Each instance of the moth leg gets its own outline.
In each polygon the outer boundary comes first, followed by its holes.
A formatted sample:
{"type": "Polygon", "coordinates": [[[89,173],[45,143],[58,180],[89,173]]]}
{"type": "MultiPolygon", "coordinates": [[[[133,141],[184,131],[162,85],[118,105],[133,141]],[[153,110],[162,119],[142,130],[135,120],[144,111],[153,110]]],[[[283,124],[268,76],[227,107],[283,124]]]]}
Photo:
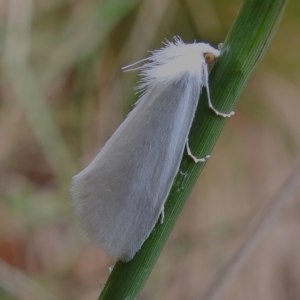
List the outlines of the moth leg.
{"type": "Polygon", "coordinates": [[[163,224],[164,218],[164,206],[163,206],[160,213],[160,223],[163,224]]]}
{"type": "Polygon", "coordinates": [[[205,86],[207,91],[208,100],[208,104],[209,106],[216,114],[217,115],[224,117],[231,117],[234,113],[234,111],[231,111],[231,112],[227,114],[228,113],[223,113],[214,108],[211,101],[209,88],[208,77],[208,69],[206,65],[203,69],[204,69],[205,86]]]}
{"type": "Polygon", "coordinates": [[[211,155],[207,155],[203,158],[198,158],[194,156],[191,152],[188,141],[186,143],[187,151],[188,155],[195,161],[195,163],[201,162],[205,162],[210,156],[211,155]]]}
{"type": "Polygon", "coordinates": [[[184,173],[181,171],[180,170],[180,174],[185,177],[186,177],[187,173],[188,172],[184,173]]]}

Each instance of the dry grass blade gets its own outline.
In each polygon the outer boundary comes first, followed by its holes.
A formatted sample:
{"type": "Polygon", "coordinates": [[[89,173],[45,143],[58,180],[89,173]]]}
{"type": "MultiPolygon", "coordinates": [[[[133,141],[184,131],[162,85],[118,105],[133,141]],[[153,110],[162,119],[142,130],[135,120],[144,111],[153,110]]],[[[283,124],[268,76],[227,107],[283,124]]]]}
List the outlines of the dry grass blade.
{"type": "Polygon", "coordinates": [[[219,299],[224,289],[247,261],[258,245],[262,240],[278,219],[282,210],[293,194],[300,185],[300,161],[299,159],[297,166],[268,206],[260,211],[251,224],[254,224],[245,238],[244,242],[235,254],[228,261],[219,272],[213,280],[203,295],[202,300],[214,300],[219,299]]]}
{"type": "Polygon", "coordinates": [[[19,299],[27,299],[36,300],[40,299],[47,300],[59,300],[59,297],[53,295],[41,287],[36,282],[29,278],[17,269],[12,267],[0,259],[0,285],[2,289],[7,291],[19,299]]]}

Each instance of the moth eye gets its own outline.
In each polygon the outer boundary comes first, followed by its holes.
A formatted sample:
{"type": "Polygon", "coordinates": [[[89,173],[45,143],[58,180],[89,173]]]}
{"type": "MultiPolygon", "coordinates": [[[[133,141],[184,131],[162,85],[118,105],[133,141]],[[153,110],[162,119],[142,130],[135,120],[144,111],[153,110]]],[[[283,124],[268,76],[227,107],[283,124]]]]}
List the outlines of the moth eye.
{"type": "Polygon", "coordinates": [[[209,64],[211,64],[215,62],[216,60],[216,58],[212,53],[208,52],[204,54],[204,58],[206,63],[209,64]]]}

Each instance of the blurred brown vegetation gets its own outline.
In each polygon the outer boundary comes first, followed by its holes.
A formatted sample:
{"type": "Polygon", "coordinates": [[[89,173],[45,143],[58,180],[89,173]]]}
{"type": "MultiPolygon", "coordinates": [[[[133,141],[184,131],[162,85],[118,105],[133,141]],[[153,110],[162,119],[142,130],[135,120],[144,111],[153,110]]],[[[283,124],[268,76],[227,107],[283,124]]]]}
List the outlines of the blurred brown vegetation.
{"type": "MultiPolygon", "coordinates": [[[[109,273],[108,269],[114,262],[104,253],[89,243],[73,218],[69,190],[71,177],[90,161],[124,118],[135,98],[132,88],[136,83],[136,74],[122,73],[121,67],[147,56],[147,51],[160,47],[162,39],[180,35],[185,41],[204,40],[216,45],[223,41],[236,15],[242,1],[150,0],[137,1],[133,0],[72,0],[7,0],[0,3],[0,56],[1,60],[0,143],[0,299],[96,299],[109,273]]],[[[139,299],[198,299],[220,267],[238,245],[245,229],[256,212],[273,197],[292,169],[299,152],[300,116],[300,1],[291,0],[278,33],[264,59],[247,86],[236,109],[236,115],[229,120],[150,278],[139,299]]],[[[238,299],[289,300],[300,299],[300,199],[297,192],[293,198],[288,200],[276,223],[250,259],[239,271],[225,291],[223,299],[238,299]]]]}

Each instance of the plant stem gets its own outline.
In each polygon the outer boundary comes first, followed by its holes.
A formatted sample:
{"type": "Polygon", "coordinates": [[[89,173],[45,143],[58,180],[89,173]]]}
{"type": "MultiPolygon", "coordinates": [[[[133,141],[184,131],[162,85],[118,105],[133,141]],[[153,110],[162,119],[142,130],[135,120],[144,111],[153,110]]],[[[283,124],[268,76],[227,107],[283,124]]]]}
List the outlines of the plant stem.
{"type": "MultiPolygon", "coordinates": [[[[228,112],[232,110],[236,103],[252,73],[266,52],[279,24],[287,2],[286,0],[245,0],[231,29],[224,43],[221,54],[210,75],[210,86],[211,98],[215,106],[219,111],[228,112]]],[[[185,154],[182,160],[180,170],[187,175],[177,175],[165,206],[165,216],[163,224],[157,223],[153,231],[133,260],[127,263],[117,262],[98,300],[125,300],[136,299],[150,274],[166,241],[169,236],[182,209],[205,164],[203,163],[196,164],[185,154]]],[[[196,157],[203,157],[211,152],[227,120],[217,116],[208,108],[206,93],[202,93],[189,137],[191,149],[196,157]]]]}

